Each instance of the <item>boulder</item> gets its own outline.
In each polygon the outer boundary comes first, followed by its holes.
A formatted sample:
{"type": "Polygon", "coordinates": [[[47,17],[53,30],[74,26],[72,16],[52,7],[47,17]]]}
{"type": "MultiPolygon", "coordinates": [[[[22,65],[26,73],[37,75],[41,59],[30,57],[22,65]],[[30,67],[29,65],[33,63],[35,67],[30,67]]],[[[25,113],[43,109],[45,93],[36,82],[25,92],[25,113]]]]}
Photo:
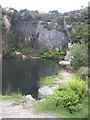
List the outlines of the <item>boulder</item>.
{"type": "Polygon", "coordinates": [[[66,55],[64,59],[66,61],[68,61],[71,57],[72,56],[70,51],[67,51],[66,55]]]}
{"type": "Polygon", "coordinates": [[[26,95],[26,101],[36,102],[35,101],[35,99],[30,95],[26,95]]]}
{"type": "Polygon", "coordinates": [[[28,58],[27,57],[26,55],[22,55],[22,58],[23,60],[28,58]]]}
{"type": "Polygon", "coordinates": [[[46,86],[43,87],[38,90],[38,98],[41,99],[45,96],[52,95],[54,94],[54,90],[53,90],[50,88],[46,86]]]}
{"type": "Polygon", "coordinates": [[[70,65],[71,64],[70,61],[60,61],[59,64],[62,65],[70,65]]]}
{"type": "Polygon", "coordinates": [[[21,53],[17,51],[16,52],[17,57],[19,55],[21,55],[21,53]]]}

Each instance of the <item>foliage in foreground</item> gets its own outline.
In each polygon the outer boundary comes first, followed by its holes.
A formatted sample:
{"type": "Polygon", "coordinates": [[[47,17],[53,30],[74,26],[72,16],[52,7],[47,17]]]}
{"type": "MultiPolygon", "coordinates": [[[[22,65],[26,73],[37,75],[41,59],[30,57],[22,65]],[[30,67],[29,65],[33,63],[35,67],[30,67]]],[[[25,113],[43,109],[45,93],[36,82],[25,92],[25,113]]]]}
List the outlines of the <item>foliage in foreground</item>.
{"type": "Polygon", "coordinates": [[[80,78],[76,76],[73,77],[73,78],[69,80],[69,88],[75,92],[75,95],[76,93],[79,97],[79,100],[82,100],[85,96],[87,92],[87,86],[85,82],[80,78]]]}
{"type": "Polygon", "coordinates": [[[55,113],[56,116],[59,117],[64,118],[62,117],[67,118],[87,118],[88,116],[88,103],[87,90],[87,86],[85,82],[81,79],[77,77],[73,77],[69,82],[67,87],[60,87],[60,89],[56,90],[54,94],[54,95],[46,97],[45,101],[44,101],[40,103],[38,102],[36,105],[37,110],[40,111],[44,111],[48,112],[55,113]]]}

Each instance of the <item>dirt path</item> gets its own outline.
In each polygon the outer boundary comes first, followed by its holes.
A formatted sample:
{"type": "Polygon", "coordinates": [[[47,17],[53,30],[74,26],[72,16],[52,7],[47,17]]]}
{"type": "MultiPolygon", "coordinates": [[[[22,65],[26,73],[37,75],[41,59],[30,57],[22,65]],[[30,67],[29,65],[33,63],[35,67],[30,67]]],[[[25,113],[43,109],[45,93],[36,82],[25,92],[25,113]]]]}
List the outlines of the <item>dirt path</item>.
{"type": "Polygon", "coordinates": [[[68,73],[65,69],[65,71],[63,71],[59,73],[61,77],[61,79],[60,79],[57,77],[55,78],[57,82],[58,83],[51,88],[54,90],[58,89],[61,84],[64,84],[68,82],[68,79],[72,78],[73,74],[69,72],[68,73]]]}
{"type": "Polygon", "coordinates": [[[60,74],[60,75],[62,79],[58,82],[61,84],[69,83],[68,82],[68,81],[71,77],[72,79],[73,74],[69,72],[68,73],[65,69],[65,71],[62,71],[60,74]]]}
{"type": "Polygon", "coordinates": [[[72,78],[73,74],[69,72],[65,71],[64,71],[60,73],[61,76],[63,81],[67,81],[68,79],[72,78]]]}
{"type": "Polygon", "coordinates": [[[36,108],[24,109],[22,105],[13,106],[10,104],[13,104],[9,101],[1,101],[0,99],[0,107],[1,105],[2,107],[2,113],[1,111],[1,107],[0,108],[0,118],[56,118],[52,115],[49,115],[45,113],[37,113],[35,109],[36,108]]]}

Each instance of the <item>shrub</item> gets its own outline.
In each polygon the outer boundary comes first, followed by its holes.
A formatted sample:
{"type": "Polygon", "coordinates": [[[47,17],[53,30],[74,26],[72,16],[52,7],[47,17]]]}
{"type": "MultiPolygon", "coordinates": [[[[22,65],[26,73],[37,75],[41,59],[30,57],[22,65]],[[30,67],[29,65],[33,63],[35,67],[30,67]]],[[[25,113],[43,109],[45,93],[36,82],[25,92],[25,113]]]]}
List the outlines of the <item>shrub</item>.
{"type": "Polygon", "coordinates": [[[53,52],[49,51],[51,52],[44,52],[43,57],[43,58],[52,59],[54,55],[53,52]]]}
{"type": "Polygon", "coordinates": [[[56,55],[60,55],[59,51],[57,51],[53,54],[56,55]]]}
{"type": "Polygon", "coordinates": [[[52,59],[56,60],[60,60],[59,59],[61,60],[64,59],[65,52],[55,51],[45,51],[43,55],[42,54],[42,58],[52,59]]]}
{"type": "Polygon", "coordinates": [[[77,68],[81,66],[85,66],[88,65],[88,47],[87,46],[82,44],[83,45],[77,44],[73,45],[73,46],[71,50],[71,53],[74,58],[71,59],[71,63],[74,68],[77,68]]]}
{"type": "Polygon", "coordinates": [[[71,79],[70,79],[68,83],[69,83],[69,85],[70,89],[74,91],[76,95],[77,93],[79,97],[79,100],[81,100],[85,97],[87,89],[87,86],[85,82],[81,79],[80,78],[80,77],[75,76],[71,79]]]}
{"type": "Polygon", "coordinates": [[[54,100],[55,98],[56,103],[56,107],[61,107],[59,106],[64,107],[66,107],[71,113],[73,110],[77,111],[81,109],[82,108],[81,104],[80,104],[84,97],[85,97],[87,89],[87,85],[86,84],[83,80],[78,77],[74,76],[73,78],[69,80],[69,83],[67,87],[62,87],[57,90],[53,96],[54,100]]]}
{"type": "Polygon", "coordinates": [[[79,98],[78,94],[75,94],[75,92],[69,88],[69,89],[64,90],[66,91],[63,90],[59,91],[59,90],[55,92],[54,97],[54,98],[56,101],[56,106],[58,107],[63,106],[61,107],[65,107],[71,111],[73,110],[77,110],[76,109],[79,104],[78,101],[79,103],[79,98]]]}
{"type": "Polygon", "coordinates": [[[49,29],[47,30],[52,30],[53,28],[54,27],[48,24],[49,23],[44,23],[44,28],[49,29]]]}
{"type": "Polygon", "coordinates": [[[45,51],[44,56],[47,56],[49,54],[46,52],[45,51]]]}
{"type": "Polygon", "coordinates": [[[86,80],[88,75],[88,68],[86,67],[81,67],[78,71],[77,75],[81,78],[81,79],[86,80]]]}
{"type": "Polygon", "coordinates": [[[63,52],[60,52],[60,55],[65,55],[67,53],[63,52]]]}

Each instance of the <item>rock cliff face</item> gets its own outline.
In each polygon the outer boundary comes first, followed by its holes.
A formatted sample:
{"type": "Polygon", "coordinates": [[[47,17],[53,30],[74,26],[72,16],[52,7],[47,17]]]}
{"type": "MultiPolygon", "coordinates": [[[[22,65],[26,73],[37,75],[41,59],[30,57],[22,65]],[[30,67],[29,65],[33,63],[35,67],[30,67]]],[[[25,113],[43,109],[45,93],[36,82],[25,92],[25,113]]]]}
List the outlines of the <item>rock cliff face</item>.
{"type": "Polygon", "coordinates": [[[28,46],[30,46],[37,49],[45,49],[49,50],[47,49],[51,50],[54,49],[52,50],[59,49],[63,49],[64,47],[63,45],[67,43],[68,39],[67,38],[66,33],[56,30],[52,29],[53,30],[47,30],[49,29],[45,28],[44,27],[41,23],[41,22],[40,20],[37,24],[32,21],[28,20],[27,21],[23,20],[19,20],[14,24],[14,28],[15,28],[17,33],[18,33],[19,38],[21,42],[22,43],[23,43],[28,46]]]}
{"type": "Polygon", "coordinates": [[[65,49],[65,45],[66,45],[68,41],[68,37],[65,31],[63,21],[63,17],[61,17],[58,13],[57,17],[50,14],[44,15],[44,14],[40,16],[40,14],[34,12],[31,16],[31,12],[30,12],[26,10],[22,11],[23,12],[18,12],[14,10],[15,11],[7,14],[5,12],[3,15],[3,27],[2,25],[3,31],[3,50],[7,51],[7,49],[13,50],[13,48],[17,49],[17,46],[22,45],[36,49],[38,49],[43,50],[41,49],[50,50],[61,50],[65,49]],[[33,14],[38,14],[38,16],[36,19],[36,15],[33,14]],[[16,44],[16,41],[18,45],[14,45],[16,44]],[[17,42],[16,40],[17,38],[17,42]],[[12,48],[11,46],[12,44],[12,48]],[[45,17],[47,18],[44,18],[45,17]]]}
{"type": "Polygon", "coordinates": [[[11,29],[11,24],[9,19],[7,15],[5,15],[3,16],[6,28],[9,30],[11,29]]]}
{"type": "Polygon", "coordinates": [[[20,20],[16,21],[16,23],[14,23],[13,27],[16,31],[18,35],[20,41],[18,42],[23,43],[27,46],[29,46],[33,48],[35,45],[36,47],[37,32],[36,34],[37,28],[36,22],[35,24],[34,22],[30,20],[26,20],[18,19],[20,20]]]}
{"type": "Polygon", "coordinates": [[[52,11],[48,13],[40,13],[37,11],[30,11],[26,9],[18,11],[13,8],[5,9],[3,7],[2,11],[3,21],[2,31],[3,35],[2,34],[3,40],[3,45],[5,49],[4,50],[9,48],[10,50],[13,48],[17,49],[18,47],[19,49],[20,45],[24,47],[30,47],[36,49],[54,50],[65,49],[65,44],[66,46],[68,42],[72,43],[79,42],[82,40],[88,41],[88,31],[87,27],[88,19],[88,8],[86,8],[82,10],[73,11],[65,13],[60,13],[57,11],[52,11]],[[11,46],[12,44],[12,48],[11,46]]]}
{"type": "Polygon", "coordinates": [[[67,42],[67,37],[65,33],[63,32],[62,32],[55,30],[49,30],[44,28],[43,25],[41,25],[40,21],[37,27],[38,38],[37,39],[38,47],[37,45],[38,49],[46,49],[44,48],[51,49],[57,49],[55,48],[62,49],[63,48],[63,44],[67,42]]]}

